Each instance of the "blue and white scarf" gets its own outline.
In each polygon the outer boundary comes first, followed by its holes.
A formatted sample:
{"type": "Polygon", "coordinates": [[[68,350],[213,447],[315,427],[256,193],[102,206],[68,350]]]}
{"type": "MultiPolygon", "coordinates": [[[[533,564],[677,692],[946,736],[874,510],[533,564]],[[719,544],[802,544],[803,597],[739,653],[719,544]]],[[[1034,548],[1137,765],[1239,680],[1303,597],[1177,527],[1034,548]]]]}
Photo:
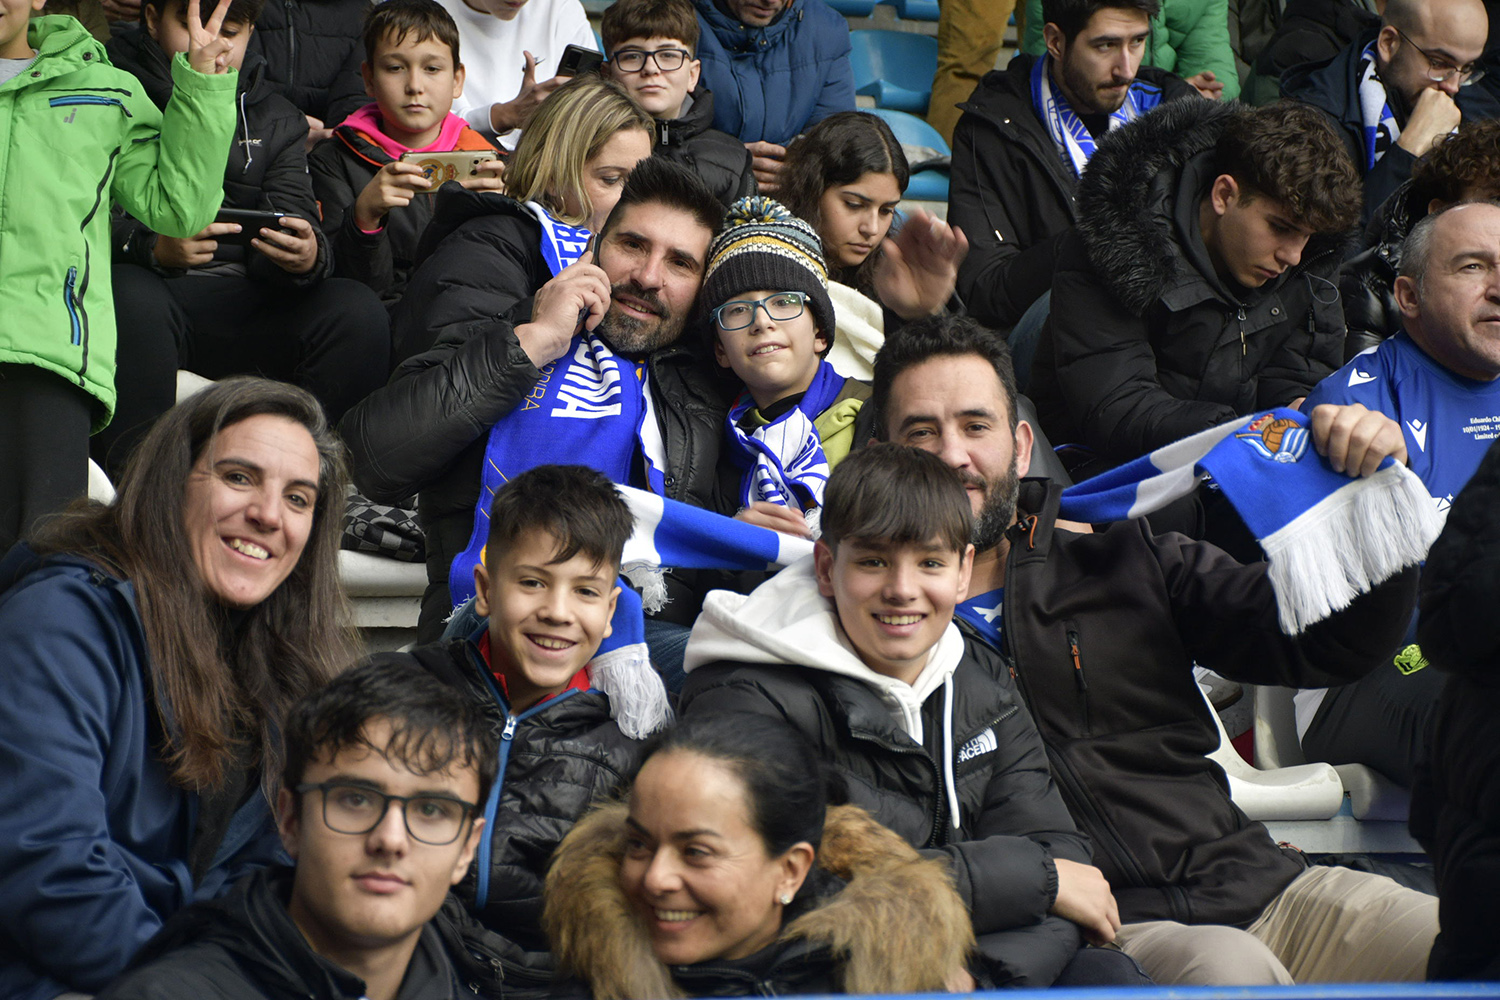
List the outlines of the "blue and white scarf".
{"type": "MultiPolygon", "coordinates": [[[[563,357],[541,368],[541,377],[521,404],[490,428],[481,471],[481,485],[470,540],[449,570],[450,599],[457,606],[474,595],[473,570],[481,561],[489,531],[489,513],[495,494],[510,478],[539,465],[581,463],[596,469],[617,483],[629,483],[636,456],[643,458],[647,487],[656,492],[664,491],[665,446],[654,414],[644,363],[636,364],[615,354],[608,344],[592,332],[584,331],[575,336],[563,357]]],[[[554,275],[576,260],[588,244],[589,230],[569,227],[551,218],[539,205],[527,203],[542,225],[542,253],[554,275]]]]}
{"type": "MultiPolygon", "coordinates": [[[[1096,142],[1081,119],[1071,107],[1060,90],[1055,88],[1050,74],[1051,56],[1045,55],[1034,63],[1031,73],[1031,85],[1033,104],[1064,161],[1079,177],[1096,149],[1096,142]]],[[[1162,100],[1162,89],[1136,79],[1128,88],[1125,100],[1119,109],[1110,114],[1109,130],[1127,123],[1156,107],[1162,100]]]]}
{"type": "Polygon", "coordinates": [[[1292,409],[1277,409],[1243,417],[1169,445],[1063,491],[1061,517],[1093,524],[1140,517],[1188,494],[1209,477],[1226,495],[1267,554],[1270,580],[1277,599],[1280,621],[1287,634],[1295,634],[1348,605],[1355,597],[1422,559],[1443,525],[1422,482],[1405,466],[1387,458],[1373,476],[1353,479],[1336,472],[1312,447],[1307,417],[1292,409]]]}
{"type": "Polygon", "coordinates": [[[1401,129],[1388,102],[1386,90],[1378,74],[1375,48],[1376,44],[1373,40],[1363,49],[1359,70],[1358,91],[1366,153],[1366,170],[1372,168],[1399,138],[1401,129]]]}
{"type": "Polygon", "coordinates": [[[809,388],[797,405],[772,421],[747,433],[740,423],[755,404],[748,392],[742,394],[728,413],[725,426],[731,458],[742,471],[740,503],[744,508],[759,500],[810,512],[820,507],[830,470],[814,420],[833,404],[846,382],[827,361],[821,361],[809,388]]]}

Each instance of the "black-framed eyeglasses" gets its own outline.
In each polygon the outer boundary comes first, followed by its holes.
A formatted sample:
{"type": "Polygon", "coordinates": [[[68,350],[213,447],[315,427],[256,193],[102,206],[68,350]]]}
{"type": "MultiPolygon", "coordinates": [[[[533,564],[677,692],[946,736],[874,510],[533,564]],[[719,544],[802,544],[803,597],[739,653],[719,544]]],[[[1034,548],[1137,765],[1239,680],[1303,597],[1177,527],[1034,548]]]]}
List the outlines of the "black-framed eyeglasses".
{"type": "Polygon", "coordinates": [[[731,300],[710,311],[712,317],[721,330],[729,332],[746,328],[753,324],[756,310],[761,307],[773,321],[783,322],[795,319],[804,313],[807,293],[795,291],[777,292],[760,300],[731,300]]]}
{"type": "Polygon", "coordinates": [[[1398,27],[1393,26],[1400,37],[1420,53],[1429,62],[1429,68],[1425,75],[1431,82],[1444,83],[1457,76],[1460,88],[1470,86],[1484,76],[1484,70],[1478,67],[1477,62],[1471,62],[1462,66],[1455,66],[1445,57],[1432,54],[1418,45],[1398,27]]]}
{"type": "Polygon", "coordinates": [[[670,72],[680,69],[692,55],[684,49],[676,48],[667,48],[649,52],[641,49],[625,49],[617,51],[610,62],[621,72],[630,73],[641,72],[648,57],[654,61],[659,71],[670,72]]]}
{"type": "Polygon", "coordinates": [[[400,802],[407,831],[416,841],[435,846],[447,845],[456,841],[478,806],[453,797],[438,795],[399,796],[387,794],[366,786],[337,782],[299,784],[294,790],[301,795],[314,790],[323,793],[323,822],[334,832],[353,835],[366,834],[375,829],[385,818],[392,802],[400,802]]]}

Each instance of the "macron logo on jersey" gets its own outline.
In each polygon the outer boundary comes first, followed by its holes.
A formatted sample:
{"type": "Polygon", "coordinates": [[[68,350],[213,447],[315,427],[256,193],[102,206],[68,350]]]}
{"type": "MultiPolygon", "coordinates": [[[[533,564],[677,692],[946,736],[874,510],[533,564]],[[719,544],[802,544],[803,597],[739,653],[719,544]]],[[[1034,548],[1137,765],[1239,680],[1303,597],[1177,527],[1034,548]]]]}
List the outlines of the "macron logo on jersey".
{"type": "Polygon", "coordinates": [[[957,756],[957,763],[961,764],[975,757],[992,752],[998,749],[997,739],[992,728],[988,728],[960,749],[957,756]]]}
{"type": "Polygon", "coordinates": [[[1419,449],[1425,452],[1425,444],[1429,425],[1418,419],[1413,419],[1407,422],[1407,426],[1410,430],[1419,449]]]}
{"type": "Polygon", "coordinates": [[[1375,380],[1376,376],[1359,370],[1355,368],[1351,370],[1348,382],[1348,387],[1353,387],[1365,384],[1375,380]]]}

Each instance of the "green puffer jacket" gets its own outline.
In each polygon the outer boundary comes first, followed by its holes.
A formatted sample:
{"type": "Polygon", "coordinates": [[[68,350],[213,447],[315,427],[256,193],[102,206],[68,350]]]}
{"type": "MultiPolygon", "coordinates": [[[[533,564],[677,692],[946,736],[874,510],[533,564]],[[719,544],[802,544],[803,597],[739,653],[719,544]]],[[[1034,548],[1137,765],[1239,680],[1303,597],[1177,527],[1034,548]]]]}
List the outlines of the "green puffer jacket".
{"type": "MultiPolygon", "coordinates": [[[[1162,0],[1160,13],[1151,21],[1151,30],[1142,64],[1169,71],[1185,79],[1206,70],[1214,72],[1216,80],[1224,84],[1222,99],[1228,101],[1238,98],[1241,87],[1230,37],[1227,0],[1162,0]]],[[[1046,52],[1043,34],[1042,0],[1027,0],[1022,52],[1039,56],[1046,52]]]]}
{"type": "Polygon", "coordinates": [[[39,54],[25,71],[0,86],[0,363],[34,364],[74,381],[97,400],[94,430],[107,425],[114,410],[115,329],[110,270],[110,204],[113,200],[158,232],[186,238],[202,230],[215,216],[222,197],[222,179],[233,134],[236,72],[206,76],[191,69],[182,55],[173,60],[175,95],[163,116],[134,77],[109,65],[104,48],[73,17],[45,16],[31,20],[27,41],[39,54]]]}

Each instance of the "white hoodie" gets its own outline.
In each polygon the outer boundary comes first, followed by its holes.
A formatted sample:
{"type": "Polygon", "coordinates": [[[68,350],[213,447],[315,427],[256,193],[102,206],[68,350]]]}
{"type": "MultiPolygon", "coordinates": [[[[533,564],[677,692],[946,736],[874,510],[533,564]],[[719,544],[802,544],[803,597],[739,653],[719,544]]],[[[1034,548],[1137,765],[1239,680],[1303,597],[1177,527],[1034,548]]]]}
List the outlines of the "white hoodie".
{"type": "Polygon", "coordinates": [[[789,565],[748,595],[723,590],[709,592],[691,634],[684,660],[684,672],[715,662],[785,665],[825,671],[859,680],[874,690],[890,711],[895,723],[920,746],[925,741],[920,707],[940,686],[945,692],[943,773],[955,829],[961,826],[954,777],[952,676],[964,655],[964,640],[956,625],[950,621],[917,678],[910,684],[874,671],[860,658],[840,624],[832,600],[820,595],[814,569],[813,555],[789,565]]]}

